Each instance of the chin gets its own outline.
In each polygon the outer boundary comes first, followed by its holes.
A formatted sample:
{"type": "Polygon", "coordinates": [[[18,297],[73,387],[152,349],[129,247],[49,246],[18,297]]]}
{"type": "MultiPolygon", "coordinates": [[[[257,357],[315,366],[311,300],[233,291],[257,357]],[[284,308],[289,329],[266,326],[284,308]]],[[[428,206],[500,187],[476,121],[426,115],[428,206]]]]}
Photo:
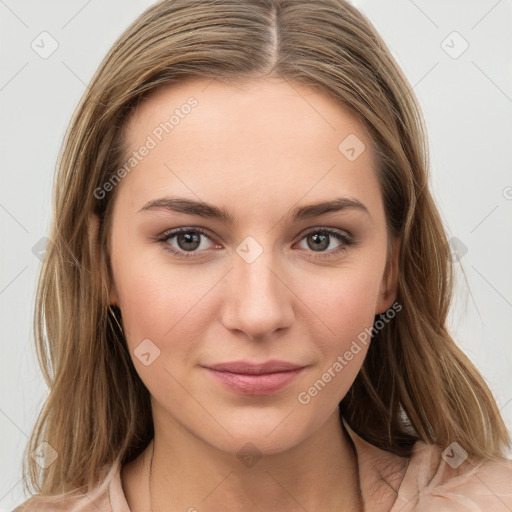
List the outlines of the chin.
{"type": "Polygon", "coordinates": [[[299,413],[294,406],[271,409],[261,408],[253,408],[243,411],[239,409],[230,416],[218,417],[219,422],[223,425],[229,434],[212,437],[205,433],[201,436],[209,444],[223,451],[239,456],[246,452],[262,455],[277,454],[288,450],[299,444],[312,434],[321,425],[315,425],[317,418],[299,418],[299,413]]]}
{"type": "Polygon", "coordinates": [[[297,431],[281,433],[281,435],[267,436],[268,432],[255,428],[250,432],[244,432],[234,433],[233,437],[219,439],[205,439],[205,441],[215,448],[240,458],[246,456],[260,457],[264,455],[268,455],[277,454],[288,451],[298,445],[304,439],[297,431]]]}

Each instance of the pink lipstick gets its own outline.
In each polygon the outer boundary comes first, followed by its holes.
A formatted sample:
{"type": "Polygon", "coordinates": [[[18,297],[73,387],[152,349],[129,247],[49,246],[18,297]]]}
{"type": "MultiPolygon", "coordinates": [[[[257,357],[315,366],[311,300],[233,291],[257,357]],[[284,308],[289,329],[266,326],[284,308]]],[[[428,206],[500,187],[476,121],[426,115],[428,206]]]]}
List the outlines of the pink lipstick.
{"type": "Polygon", "coordinates": [[[283,361],[275,360],[271,360],[264,363],[253,363],[245,361],[238,361],[222,363],[204,366],[216,380],[232,391],[245,395],[263,396],[278,392],[292,382],[303,370],[306,366],[283,361]]]}

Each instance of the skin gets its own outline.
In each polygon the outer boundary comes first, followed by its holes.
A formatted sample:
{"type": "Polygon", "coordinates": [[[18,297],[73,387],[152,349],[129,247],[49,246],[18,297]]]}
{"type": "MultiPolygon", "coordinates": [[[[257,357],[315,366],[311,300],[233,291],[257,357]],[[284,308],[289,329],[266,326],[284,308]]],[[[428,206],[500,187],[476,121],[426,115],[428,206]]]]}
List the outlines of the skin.
{"type": "Polygon", "coordinates": [[[388,237],[372,142],[362,124],[351,112],[317,91],[276,79],[259,79],[234,85],[198,80],[160,89],[140,105],[126,126],[126,139],[131,152],[141,146],[154,128],[193,95],[199,103],[117,186],[109,244],[113,276],[111,299],[122,311],[124,332],[136,370],[151,393],[155,438],[139,457],[122,468],[122,484],[132,512],[148,511],[148,469],[152,448],[151,511],[280,510],[358,510],[357,469],[352,443],[341,423],[337,407],[361,368],[368,346],[361,344],[361,351],[307,404],[299,403],[298,394],[309,389],[357,339],[358,334],[373,325],[374,316],[391,307],[395,297],[396,265],[387,263],[388,237]],[[201,365],[240,360],[262,362],[276,358],[307,366],[285,389],[268,396],[244,396],[223,387],[201,365]],[[236,218],[234,223],[161,209],[140,210],[150,201],[172,195],[228,208],[236,218]],[[362,202],[368,211],[353,208],[292,222],[290,212],[294,207],[344,197],[362,202]],[[204,228],[211,238],[198,234],[202,244],[195,251],[196,257],[180,258],[166,250],[166,245],[186,253],[187,245],[176,236],[164,242],[155,238],[177,227],[204,228]],[[319,251],[310,239],[322,228],[350,234],[356,245],[346,245],[332,236],[319,251]],[[367,148],[352,162],[337,147],[350,134],[354,134],[367,148]],[[146,367],[133,352],[147,338],[160,350],[160,355],[146,367]],[[235,250],[250,235],[264,251],[249,264],[235,250]],[[236,453],[250,441],[261,456],[251,467],[241,462],[236,453]]]}

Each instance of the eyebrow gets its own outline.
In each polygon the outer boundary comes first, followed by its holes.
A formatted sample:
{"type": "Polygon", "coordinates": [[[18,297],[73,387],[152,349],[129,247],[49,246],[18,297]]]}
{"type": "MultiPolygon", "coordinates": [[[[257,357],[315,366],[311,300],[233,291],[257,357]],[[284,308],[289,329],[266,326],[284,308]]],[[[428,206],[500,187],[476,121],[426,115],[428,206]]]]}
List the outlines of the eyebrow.
{"type": "MultiPolygon", "coordinates": [[[[148,201],[138,212],[157,210],[164,210],[172,212],[188,214],[208,218],[212,218],[230,224],[234,224],[236,220],[237,216],[231,213],[229,209],[212,205],[205,202],[176,197],[165,197],[148,201]]],[[[319,216],[330,213],[351,209],[358,210],[370,215],[368,209],[363,203],[356,199],[344,197],[340,197],[327,201],[306,205],[296,207],[291,210],[291,216],[293,221],[303,220],[319,216]]]]}

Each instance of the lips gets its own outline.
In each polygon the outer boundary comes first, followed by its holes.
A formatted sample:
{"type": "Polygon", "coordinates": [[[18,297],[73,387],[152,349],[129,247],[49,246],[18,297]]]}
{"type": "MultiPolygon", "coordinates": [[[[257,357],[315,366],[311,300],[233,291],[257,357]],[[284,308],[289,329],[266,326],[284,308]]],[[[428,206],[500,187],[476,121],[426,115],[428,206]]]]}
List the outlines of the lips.
{"type": "Polygon", "coordinates": [[[277,360],[271,360],[263,363],[253,363],[245,361],[238,361],[222,363],[205,366],[204,367],[217,381],[230,390],[245,395],[267,395],[278,392],[289,384],[304,370],[305,366],[303,365],[277,360]]]}
{"type": "Polygon", "coordinates": [[[243,361],[238,361],[225,363],[221,363],[213,365],[208,365],[207,368],[214,370],[240,374],[247,374],[254,375],[290,371],[304,367],[305,366],[277,360],[271,360],[263,363],[254,363],[243,361]]]}

